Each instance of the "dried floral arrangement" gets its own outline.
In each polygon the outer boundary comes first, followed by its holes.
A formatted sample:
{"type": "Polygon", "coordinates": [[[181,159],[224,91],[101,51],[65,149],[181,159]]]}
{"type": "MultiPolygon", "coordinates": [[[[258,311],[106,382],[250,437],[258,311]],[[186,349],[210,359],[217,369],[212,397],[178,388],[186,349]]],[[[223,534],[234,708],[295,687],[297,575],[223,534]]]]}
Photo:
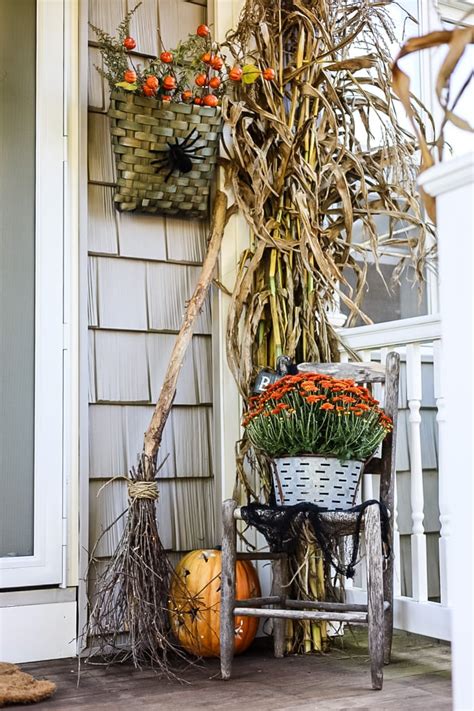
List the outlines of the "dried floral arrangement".
{"type": "Polygon", "coordinates": [[[252,84],[260,78],[271,82],[275,76],[274,70],[269,66],[260,71],[255,65],[249,64],[229,66],[220,46],[212,37],[209,27],[203,24],[198,26],[195,34],[191,34],[174,49],[167,50],[160,39],[162,50],[159,56],[149,60],[143,65],[134,62],[131,52],[136,48],[136,41],[130,34],[130,22],[141,3],[131,9],[117,28],[116,36],[113,36],[93,24],[89,25],[96,35],[105,68],[97,67],[102,76],[107,80],[111,90],[118,89],[138,95],[158,99],[165,102],[190,103],[212,107],[218,106],[228,86],[235,84],[252,84]]]}
{"type": "Polygon", "coordinates": [[[270,457],[316,454],[323,456],[334,456],[342,460],[353,459],[364,460],[371,456],[392,426],[391,420],[383,411],[368,389],[349,379],[337,379],[331,376],[314,373],[303,373],[295,375],[287,375],[271,385],[260,395],[249,398],[250,408],[244,416],[243,423],[250,441],[254,448],[270,457]]]}

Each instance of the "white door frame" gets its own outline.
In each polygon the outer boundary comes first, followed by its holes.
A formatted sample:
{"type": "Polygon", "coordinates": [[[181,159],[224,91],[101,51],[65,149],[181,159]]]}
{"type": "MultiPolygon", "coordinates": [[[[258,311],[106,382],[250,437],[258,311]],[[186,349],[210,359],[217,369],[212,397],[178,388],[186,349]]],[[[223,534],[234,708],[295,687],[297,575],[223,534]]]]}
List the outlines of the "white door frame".
{"type": "Polygon", "coordinates": [[[63,580],[63,429],[64,381],[68,367],[68,354],[64,340],[64,311],[65,205],[64,46],[64,11],[63,0],[37,0],[36,103],[36,176],[35,223],[35,387],[34,424],[34,553],[30,556],[0,558],[0,588],[13,588],[60,584],[63,580]]]}

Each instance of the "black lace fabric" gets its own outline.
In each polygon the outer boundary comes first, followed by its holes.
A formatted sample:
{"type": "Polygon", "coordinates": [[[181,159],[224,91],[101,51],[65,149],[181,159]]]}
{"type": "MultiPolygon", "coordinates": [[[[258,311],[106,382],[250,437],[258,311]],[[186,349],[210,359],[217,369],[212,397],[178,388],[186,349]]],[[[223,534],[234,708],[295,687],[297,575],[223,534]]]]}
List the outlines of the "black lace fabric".
{"type": "Polygon", "coordinates": [[[389,517],[387,509],[383,502],[372,499],[345,511],[344,513],[357,513],[356,523],[352,537],[352,548],[349,562],[341,561],[340,540],[347,532],[347,518],[344,522],[344,516],[339,517],[336,512],[331,512],[312,503],[301,503],[289,506],[280,506],[251,503],[241,508],[241,516],[247,524],[254,527],[263,534],[272,552],[285,552],[291,555],[295,553],[304,525],[309,524],[326,562],[332,566],[336,572],[348,578],[353,578],[359,550],[362,520],[366,507],[375,504],[380,508],[382,542],[385,559],[391,556],[389,517]],[[320,515],[324,513],[334,513],[334,516],[326,517],[320,515]]]}

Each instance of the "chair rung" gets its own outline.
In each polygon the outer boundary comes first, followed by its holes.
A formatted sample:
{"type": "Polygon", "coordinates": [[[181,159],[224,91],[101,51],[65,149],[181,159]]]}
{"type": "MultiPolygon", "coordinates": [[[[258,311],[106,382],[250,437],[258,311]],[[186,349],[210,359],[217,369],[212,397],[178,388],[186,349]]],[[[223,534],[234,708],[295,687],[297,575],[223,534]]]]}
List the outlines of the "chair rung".
{"type": "Polygon", "coordinates": [[[235,600],[235,607],[261,607],[265,605],[270,605],[283,604],[283,599],[279,596],[271,596],[267,597],[262,597],[246,599],[239,600],[235,600]]]}
{"type": "Polygon", "coordinates": [[[326,620],[327,621],[343,621],[348,622],[367,623],[368,618],[367,613],[335,612],[325,611],[292,610],[284,609],[264,609],[247,607],[249,608],[235,608],[233,612],[235,616],[248,616],[291,619],[326,620]]]}
{"type": "Polygon", "coordinates": [[[283,559],[287,557],[287,553],[275,553],[263,551],[253,552],[237,552],[236,555],[237,560],[278,560],[283,559]]]}
{"type": "Polygon", "coordinates": [[[315,601],[299,600],[295,600],[285,599],[285,607],[292,609],[318,609],[322,611],[343,612],[367,612],[368,607],[367,604],[357,604],[315,601]]]}

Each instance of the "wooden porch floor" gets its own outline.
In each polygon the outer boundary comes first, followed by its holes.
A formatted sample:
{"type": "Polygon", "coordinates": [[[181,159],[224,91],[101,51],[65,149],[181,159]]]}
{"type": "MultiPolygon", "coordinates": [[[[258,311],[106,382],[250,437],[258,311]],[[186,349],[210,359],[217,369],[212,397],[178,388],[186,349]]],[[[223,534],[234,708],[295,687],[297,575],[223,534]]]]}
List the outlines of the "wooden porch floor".
{"type": "MultiPolygon", "coordinates": [[[[385,670],[384,689],[377,692],[371,690],[365,633],[345,634],[344,649],[333,648],[328,655],[310,657],[292,656],[277,660],[273,658],[267,640],[259,640],[247,654],[236,659],[233,679],[225,683],[218,679],[218,660],[208,660],[203,668],[186,671],[187,685],[160,679],[151,671],[136,671],[128,665],[109,668],[83,666],[80,684],[77,688],[77,661],[73,659],[27,664],[21,667],[37,677],[46,677],[56,682],[58,689],[53,698],[40,704],[38,710],[64,711],[121,710],[150,709],[162,711],[192,711],[218,709],[224,711],[322,711],[354,709],[441,711],[451,709],[450,648],[448,644],[400,632],[395,635],[393,662],[385,670]]],[[[25,709],[32,706],[16,706],[25,709]]]]}

